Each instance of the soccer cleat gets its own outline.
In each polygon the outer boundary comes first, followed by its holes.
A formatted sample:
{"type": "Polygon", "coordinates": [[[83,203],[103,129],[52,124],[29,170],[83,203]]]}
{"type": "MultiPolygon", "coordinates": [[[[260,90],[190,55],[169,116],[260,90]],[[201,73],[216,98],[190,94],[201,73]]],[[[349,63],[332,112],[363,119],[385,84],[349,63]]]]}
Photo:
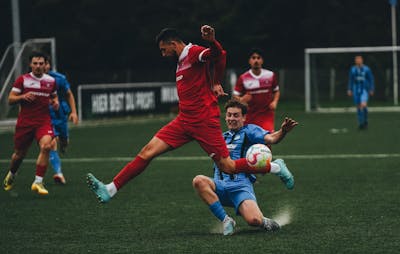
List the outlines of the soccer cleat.
{"type": "Polygon", "coordinates": [[[13,184],[15,180],[15,175],[14,175],[9,171],[6,176],[3,183],[4,190],[7,191],[11,190],[13,186],[13,184]]]}
{"type": "Polygon", "coordinates": [[[31,190],[38,193],[40,195],[48,195],[48,193],[47,188],[46,190],[43,183],[36,183],[34,182],[31,187],[31,190]]]}
{"type": "Polygon", "coordinates": [[[283,159],[276,159],[274,162],[278,164],[280,167],[280,171],[277,175],[280,177],[281,181],[285,184],[286,188],[290,190],[294,188],[294,178],[292,174],[287,167],[283,159]]]}
{"type": "Polygon", "coordinates": [[[236,222],[231,218],[232,217],[226,216],[223,221],[223,234],[224,236],[231,235],[234,233],[234,227],[236,226],[236,222]]]}
{"type": "Polygon", "coordinates": [[[86,178],[88,186],[95,194],[100,203],[107,203],[111,198],[111,197],[106,187],[102,182],[97,179],[96,179],[94,175],[90,173],[88,173],[86,178]]]}
{"type": "Polygon", "coordinates": [[[267,231],[272,232],[274,232],[280,230],[280,225],[275,221],[271,219],[264,217],[263,220],[263,225],[261,227],[267,231]]]}
{"type": "Polygon", "coordinates": [[[64,178],[63,174],[55,174],[53,177],[53,178],[56,184],[57,183],[63,185],[67,184],[66,183],[65,176],[64,178]]]}

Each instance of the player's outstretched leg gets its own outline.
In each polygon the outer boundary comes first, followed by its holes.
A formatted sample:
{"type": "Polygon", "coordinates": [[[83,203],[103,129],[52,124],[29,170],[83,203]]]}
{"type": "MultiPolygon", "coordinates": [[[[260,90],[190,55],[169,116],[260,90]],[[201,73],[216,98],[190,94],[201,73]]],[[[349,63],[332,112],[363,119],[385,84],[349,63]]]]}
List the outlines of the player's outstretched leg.
{"type": "Polygon", "coordinates": [[[263,220],[263,224],[260,226],[267,231],[274,232],[280,230],[280,225],[275,221],[271,219],[264,217],[263,220]]]}
{"type": "Polygon", "coordinates": [[[95,194],[99,201],[99,202],[103,203],[107,203],[111,198],[111,197],[105,185],[94,176],[93,174],[89,173],[88,173],[86,177],[88,186],[95,194]]]}
{"type": "Polygon", "coordinates": [[[227,236],[228,235],[232,235],[234,233],[234,229],[236,225],[236,222],[231,217],[227,216],[226,216],[223,221],[223,235],[227,236]]]}
{"type": "Polygon", "coordinates": [[[15,179],[15,175],[13,174],[9,171],[6,176],[3,183],[4,190],[7,191],[11,190],[13,186],[15,179]]]}
{"type": "Polygon", "coordinates": [[[287,167],[283,159],[277,159],[273,162],[276,163],[280,166],[280,172],[278,173],[277,174],[285,185],[287,189],[291,189],[290,190],[294,188],[294,178],[292,174],[287,167]]]}

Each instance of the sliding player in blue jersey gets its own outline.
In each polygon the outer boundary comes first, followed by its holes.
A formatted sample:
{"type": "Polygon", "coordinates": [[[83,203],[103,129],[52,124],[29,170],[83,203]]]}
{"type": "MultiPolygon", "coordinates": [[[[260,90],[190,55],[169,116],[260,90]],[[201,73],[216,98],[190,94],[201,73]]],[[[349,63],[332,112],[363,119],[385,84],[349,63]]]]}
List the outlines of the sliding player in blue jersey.
{"type": "Polygon", "coordinates": [[[357,107],[357,116],[360,130],[367,128],[368,124],[368,111],[367,106],[369,95],[374,96],[374,77],[369,67],[363,64],[363,57],[359,55],[355,57],[355,65],[351,67],[349,74],[348,88],[347,92],[348,96],[353,96],[354,102],[357,107]]]}
{"type": "Polygon", "coordinates": [[[60,106],[58,111],[55,110],[50,107],[50,112],[52,123],[54,130],[54,134],[56,138],[52,140],[52,147],[50,153],[50,163],[52,166],[54,173],[53,179],[57,183],[66,184],[66,181],[61,169],[61,162],[60,157],[57,151],[58,143],[59,143],[61,152],[64,153],[67,146],[69,142],[68,119],[75,124],[79,123],[78,122],[78,118],[76,108],[75,100],[72,92],[70,88],[70,85],[66,78],[63,74],[51,70],[51,65],[48,60],[45,67],[46,73],[55,78],[56,83],[57,87],[57,93],[59,97],[59,102],[60,106]]]}
{"type": "MultiPolygon", "coordinates": [[[[271,219],[264,217],[257,203],[253,187],[253,184],[256,179],[255,175],[243,173],[233,174],[228,174],[221,172],[215,165],[213,179],[203,175],[196,176],[193,180],[193,185],[200,197],[209,207],[211,211],[223,224],[223,235],[230,235],[234,233],[234,228],[236,223],[226,212],[223,206],[227,206],[234,207],[237,213],[240,214],[249,225],[259,227],[268,231],[275,231],[280,229],[279,224],[271,219]]],[[[229,100],[225,107],[226,111],[225,120],[229,130],[223,133],[223,135],[232,159],[244,158],[247,150],[251,145],[259,143],[268,144],[277,144],[285,137],[286,133],[292,130],[298,123],[292,119],[286,118],[278,131],[271,133],[254,124],[244,125],[247,111],[247,107],[238,101],[234,100],[229,100]]],[[[277,159],[271,163],[270,172],[280,177],[282,181],[288,189],[294,188],[294,178],[286,166],[282,159],[277,159]]]]}

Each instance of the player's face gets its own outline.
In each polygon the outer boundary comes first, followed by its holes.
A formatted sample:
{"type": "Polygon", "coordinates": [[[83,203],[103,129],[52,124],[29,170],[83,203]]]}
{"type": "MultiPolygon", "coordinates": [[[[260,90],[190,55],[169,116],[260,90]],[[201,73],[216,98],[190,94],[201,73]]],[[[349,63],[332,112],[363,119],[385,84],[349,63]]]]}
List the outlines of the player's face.
{"type": "Polygon", "coordinates": [[[35,76],[40,77],[42,76],[45,70],[45,59],[42,57],[33,57],[30,63],[30,67],[32,71],[32,72],[35,76]]]}
{"type": "Polygon", "coordinates": [[[177,55],[176,48],[176,44],[174,41],[168,42],[160,41],[159,44],[160,51],[162,56],[165,57],[172,57],[176,58],[178,57],[177,55]]]}
{"type": "Polygon", "coordinates": [[[263,63],[263,58],[261,57],[262,56],[256,53],[254,53],[250,56],[249,61],[249,65],[250,65],[252,69],[258,69],[262,67],[263,63]]]}
{"type": "Polygon", "coordinates": [[[359,66],[361,66],[363,63],[363,58],[360,56],[356,56],[355,59],[355,64],[359,66]]]}
{"type": "Polygon", "coordinates": [[[233,130],[237,130],[243,127],[245,121],[245,117],[242,113],[242,110],[239,108],[233,107],[229,107],[231,108],[227,108],[225,119],[228,129],[233,130]]]}
{"type": "Polygon", "coordinates": [[[48,73],[50,71],[51,67],[50,63],[47,61],[45,63],[45,73],[48,73]]]}

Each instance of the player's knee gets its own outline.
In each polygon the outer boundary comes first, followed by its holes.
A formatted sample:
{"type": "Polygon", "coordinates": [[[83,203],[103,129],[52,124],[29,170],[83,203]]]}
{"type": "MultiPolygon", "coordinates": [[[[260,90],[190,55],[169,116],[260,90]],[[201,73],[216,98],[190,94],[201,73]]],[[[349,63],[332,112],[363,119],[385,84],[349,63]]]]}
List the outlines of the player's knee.
{"type": "Polygon", "coordinates": [[[48,142],[40,144],[40,148],[41,152],[49,153],[52,147],[52,146],[51,142],[48,142]]]}
{"type": "Polygon", "coordinates": [[[207,178],[205,176],[201,175],[198,175],[193,179],[192,184],[195,189],[200,190],[205,189],[208,185],[207,178]]]}

